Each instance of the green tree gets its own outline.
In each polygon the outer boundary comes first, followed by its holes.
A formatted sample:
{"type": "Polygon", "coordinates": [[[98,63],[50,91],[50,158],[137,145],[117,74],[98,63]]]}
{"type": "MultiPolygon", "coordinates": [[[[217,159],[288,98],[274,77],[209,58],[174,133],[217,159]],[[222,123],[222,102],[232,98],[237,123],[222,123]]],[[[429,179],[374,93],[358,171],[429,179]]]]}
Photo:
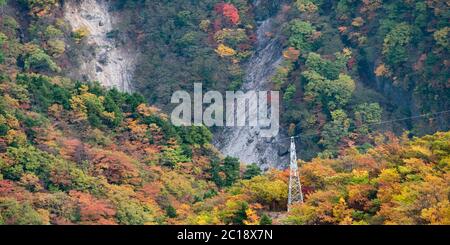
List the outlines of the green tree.
{"type": "MultiPolygon", "coordinates": [[[[346,62],[335,62],[327,59],[323,59],[319,54],[312,52],[310,53],[309,53],[305,64],[307,68],[307,70],[314,71],[321,75],[322,76],[328,79],[334,80],[338,78],[341,70],[345,67],[346,62]]],[[[341,61],[338,58],[337,61],[341,61]]]]}
{"type": "Polygon", "coordinates": [[[169,204],[166,208],[165,210],[166,212],[167,217],[172,218],[173,218],[177,217],[177,213],[175,208],[171,205],[169,204]]]}
{"type": "Polygon", "coordinates": [[[226,206],[222,212],[221,213],[222,218],[225,224],[242,225],[244,224],[244,222],[247,218],[247,212],[246,212],[249,206],[247,202],[245,201],[240,200],[234,201],[229,200],[228,202],[227,200],[226,206]]]}
{"type": "MultiPolygon", "coordinates": [[[[2,48],[3,44],[7,41],[7,37],[4,33],[0,32],[0,63],[1,65],[4,61],[4,54],[2,50],[2,48]]],[[[0,2],[0,6],[1,8],[1,4],[0,2]]]]}
{"type": "Polygon", "coordinates": [[[47,26],[44,32],[44,35],[47,40],[53,39],[56,38],[62,38],[64,34],[61,30],[57,28],[53,25],[48,25],[50,26],[47,26]]]}
{"type": "Polygon", "coordinates": [[[246,169],[243,175],[243,179],[250,179],[256,176],[261,175],[262,172],[260,168],[256,163],[252,163],[252,164],[246,166],[246,169]]]}
{"type": "Polygon", "coordinates": [[[369,133],[371,127],[370,124],[375,124],[381,122],[382,110],[378,103],[365,103],[357,106],[354,113],[355,117],[355,121],[358,132],[362,134],[366,134],[369,133]]]}
{"type": "Polygon", "coordinates": [[[162,157],[160,161],[161,161],[161,165],[168,167],[173,168],[179,163],[181,163],[190,162],[191,160],[185,155],[181,146],[177,145],[178,146],[170,147],[166,147],[164,148],[162,157]]]}
{"type": "Polygon", "coordinates": [[[124,117],[124,116],[121,110],[114,99],[109,92],[105,97],[104,106],[105,111],[107,112],[114,113],[114,118],[110,120],[106,120],[105,124],[111,128],[113,128],[118,127],[122,121],[124,117]]]}
{"type": "Polygon", "coordinates": [[[0,49],[0,63],[1,65],[4,61],[4,55],[2,51],[0,49]]]}
{"type": "Polygon", "coordinates": [[[211,165],[211,169],[210,169],[212,181],[219,187],[223,187],[225,185],[224,182],[224,178],[222,178],[221,174],[222,168],[219,160],[213,159],[210,164],[211,165]]]}
{"type": "Polygon", "coordinates": [[[263,225],[272,225],[272,219],[266,214],[264,214],[261,216],[260,223],[258,224],[263,225]]]}
{"type": "Polygon", "coordinates": [[[349,101],[355,89],[355,83],[350,76],[344,74],[340,74],[337,80],[329,80],[322,76],[318,73],[314,71],[306,71],[302,73],[303,76],[308,82],[305,87],[305,95],[311,97],[315,103],[319,103],[326,106],[330,110],[341,108],[346,105],[349,101]]]}
{"type": "Polygon", "coordinates": [[[331,112],[332,121],[326,124],[323,129],[320,142],[325,148],[327,150],[333,154],[337,153],[338,145],[339,141],[344,137],[348,135],[348,130],[350,125],[350,121],[348,118],[346,113],[342,110],[339,109],[331,112]]]}
{"type": "Polygon", "coordinates": [[[36,210],[27,202],[21,203],[14,199],[10,198],[6,198],[2,197],[0,200],[0,224],[13,225],[41,225],[46,224],[42,218],[36,210]]]}
{"type": "Polygon", "coordinates": [[[178,127],[176,128],[178,133],[183,141],[183,143],[186,143],[192,145],[203,145],[211,142],[212,138],[212,134],[207,127],[203,126],[182,127],[178,127]]]}
{"type": "Polygon", "coordinates": [[[293,84],[289,84],[283,96],[283,100],[286,102],[290,102],[294,97],[296,92],[296,86],[293,84]]]}
{"type": "Polygon", "coordinates": [[[383,50],[382,52],[386,60],[388,65],[395,67],[407,61],[408,57],[407,48],[412,38],[412,27],[405,23],[400,23],[393,28],[386,36],[384,39],[383,50]]]}
{"type": "Polygon", "coordinates": [[[50,56],[46,54],[43,50],[36,45],[30,44],[26,45],[26,46],[24,62],[24,68],[28,70],[30,69],[41,70],[46,70],[56,72],[60,72],[61,68],[54,62],[50,56]]]}
{"type": "Polygon", "coordinates": [[[3,116],[0,115],[0,137],[3,136],[5,136],[7,133],[9,129],[8,125],[1,122],[3,116]]]}
{"type": "Polygon", "coordinates": [[[26,87],[30,95],[32,103],[37,106],[37,110],[41,112],[47,112],[49,106],[56,103],[62,105],[65,109],[69,109],[70,105],[69,101],[71,96],[69,90],[55,84],[51,82],[51,78],[43,75],[17,74],[17,83],[26,87]]]}
{"type": "Polygon", "coordinates": [[[223,172],[224,172],[226,177],[225,180],[225,186],[230,186],[238,180],[239,178],[240,163],[238,158],[228,156],[224,159],[223,172]]]}
{"type": "Polygon", "coordinates": [[[178,12],[176,16],[176,20],[175,22],[177,26],[178,27],[182,27],[188,25],[192,25],[192,21],[194,20],[194,17],[192,12],[187,10],[183,10],[183,11],[178,12]]]}
{"type": "Polygon", "coordinates": [[[7,152],[7,156],[12,160],[13,164],[11,165],[1,166],[1,172],[5,178],[13,180],[19,180],[24,173],[32,173],[39,177],[42,181],[48,181],[49,171],[50,173],[51,167],[55,161],[54,157],[53,157],[47,153],[41,151],[32,146],[26,146],[17,148],[12,147],[8,148],[7,152]]]}
{"type": "Polygon", "coordinates": [[[305,53],[312,50],[313,46],[313,42],[311,39],[312,36],[315,31],[315,28],[310,24],[312,23],[307,22],[297,19],[295,19],[289,23],[288,30],[288,45],[305,53]]]}
{"type": "Polygon", "coordinates": [[[211,161],[211,171],[212,179],[216,184],[217,186],[221,187],[230,186],[234,183],[239,179],[239,176],[240,164],[238,159],[233,157],[227,156],[222,162],[218,161],[211,161]]]}

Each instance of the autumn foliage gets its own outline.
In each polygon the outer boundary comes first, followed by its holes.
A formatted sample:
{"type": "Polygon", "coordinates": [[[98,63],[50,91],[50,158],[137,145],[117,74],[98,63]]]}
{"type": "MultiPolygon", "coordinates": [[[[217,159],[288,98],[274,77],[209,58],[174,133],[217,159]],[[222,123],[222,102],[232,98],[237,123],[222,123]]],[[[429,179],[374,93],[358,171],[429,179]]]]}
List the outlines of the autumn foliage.
{"type": "Polygon", "coordinates": [[[404,139],[400,140],[392,136],[384,138],[379,145],[365,154],[361,154],[353,150],[349,150],[337,159],[330,160],[315,159],[311,162],[302,164],[300,172],[305,186],[313,187],[314,191],[306,195],[306,203],[295,206],[284,222],[292,224],[449,224],[448,213],[450,207],[447,196],[449,189],[448,181],[449,171],[448,159],[449,133],[439,133],[410,141],[404,139]]]}
{"type": "Polygon", "coordinates": [[[71,191],[69,194],[73,199],[78,207],[78,211],[80,216],[80,220],[81,224],[101,224],[105,225],[116,224],[113,218],[116,213],[111,204],[106,201],[98,199],[89,194],[75,191],[71,191]]]}
{"type": "MultiPolygon", "coordinates": [[[[82,41],[88,34],[84,28],[71,32],[61,17],[61,4],[55,0],[0,1],[0,171],[0,224],[36,225],[99,224],[139,225],[166,224],[235,224],[239,225],[276,224],[354,224],[450,224],[450,132],[441,132],[416,138],[378,131],[367,125],[379,125],[383,116],[404,110],[391,104],[386,112],[380,107],[388,100],[380,93],[358,82],[373,76],[382,87],[400,89],[407,84],[407,92],[414,91],[413,101],[421,101],[416,107],[438,111],[447,106],[448,101],[448,28],[445,21],[448,6],[441,1],[329,1],[328,11],[323,11],[322,1],[298,0],[283,4],[280,14],[274,16],[276,26],[270,31],[256,35],[258,10],[246,1],[227,3],[194,5],[199,1],[183,1],[183,9],[173,9],[172,4],[140,4],[146,1],[121,1],[124,13],[134,12],[133,6],[143,7],[140,11],[146,18],[134,18],[133,26],[143,48],[140,71],[152,71],[147,87],[155,96],[144,97],[139,93],[125,93],[88,81],[79,82],[66,76],[73,58],[90,50],[82,41]],[[240,89],[245,78],[240,65],[253,54],[255,41],[262,35],[282,59],[268,84],[283,93],[284,107],[280,126],[289,125],[289,135],[304,134],[314,136],[302,140],[298,150],[302,159],[298,163],[305,203],[293,205],[287,213],[289,170],[269,169],[263,173],[258,164],[244,165],[236,158],[222,155],[212,144],[212,134],[206,126],[175,127],[164,110],[145,102],[166,98],[166,93],[191,81],[206,79],[205,84],[240,89]],[[381,98],[382,103],[371,102],[372,97],[381,98]],[[335,10],[332,18],[323,15],[335,10]],[[183,79],[183,84],[175,83],[177,77],[183,79]],[[149,25],[158,31],[147,32],[149,25]],[[162,11],[156,16],[150,11],[162,11]]],[[[422,127],[433,125],[449,125],[430,117],[422,127]]],[[[411,132],[422,132],[414,127],[411,132]]]]}
{"type": "Polygon", "coordinates": [[[239,23],[240,18],[238,10],[233,4],[227,3],[220,3],[216,5],[214,9],[215,9],[216,13],[223,15],[231,24],[235,25],[239,23]]]}

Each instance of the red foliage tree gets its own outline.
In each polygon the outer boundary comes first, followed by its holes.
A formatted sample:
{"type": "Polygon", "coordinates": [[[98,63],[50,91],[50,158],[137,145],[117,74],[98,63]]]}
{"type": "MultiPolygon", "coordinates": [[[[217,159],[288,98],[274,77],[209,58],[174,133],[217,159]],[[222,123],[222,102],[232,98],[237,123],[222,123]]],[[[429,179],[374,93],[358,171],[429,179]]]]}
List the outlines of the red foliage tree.
{"type": "Polygon", "coordinates": [[[220,14],[221,14],[225,17],[234,25],[235,25],[239,22],[240,18],[238,10],[233,4],[227,3],[220,3],[215,6],[215,11],[220,14]]]}
{"type": "Polygon", "coordinates": [[[17,186],[15,182],[10,180],[0,180],[0,197],[6,197],[16,199],[17,201],[30,200],[31,200],[32,196],[32,193],[31,193],[24,188],[19,186],[17,186]]]}

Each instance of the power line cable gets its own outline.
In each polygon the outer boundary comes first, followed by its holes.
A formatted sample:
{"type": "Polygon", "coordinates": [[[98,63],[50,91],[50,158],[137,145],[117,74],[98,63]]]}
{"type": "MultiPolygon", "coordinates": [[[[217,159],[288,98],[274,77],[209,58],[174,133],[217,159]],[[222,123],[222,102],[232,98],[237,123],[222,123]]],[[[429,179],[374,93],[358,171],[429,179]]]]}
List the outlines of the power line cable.
{"type": "MultiPolygon", "coordinates": [[[[385,121],[378,122],[374,123],[362,124],[356,127],[359,128],[365,126],[370,126],[386,124],[395,122],[402,121],[410,120],[419,118],[431,116],[436,116],[434,117],[428,118],[431,119],[439,117],[435,115],[441,115],[450,112],[450,110],[445,110],[447,111],[441,111],[433,113],[422,114],[420,115],[402,118],[389,120],[385,121]]],[[[295,138],[301,138],[306,137],[317,136],[321,134],[322,133],[315,133],[311,134],[300,134],[289,137],[284,138],[277,140],[279,141],[288,140],[286,139],[295,138]]]]}

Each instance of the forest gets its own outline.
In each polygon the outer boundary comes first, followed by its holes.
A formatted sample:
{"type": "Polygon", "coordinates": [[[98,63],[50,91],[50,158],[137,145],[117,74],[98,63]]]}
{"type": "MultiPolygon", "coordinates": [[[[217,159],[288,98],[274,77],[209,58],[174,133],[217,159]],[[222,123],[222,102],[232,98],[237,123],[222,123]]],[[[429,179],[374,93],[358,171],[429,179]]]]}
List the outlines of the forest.
{"type": "Polygon", "coordinates": [[[450,120],[448,115],[450,96],[450,24],[450,2],[438,0],[263,0],[259,1],[241,0],[127,0],[107,1],[109,10],[121,20],[107,36],[118,47],[127,45],[138,50],[132,81],[133,91],[127,92],[87,79],[78,70],[83,55],[96,52],[88,38],[93,35],[87,28],[73,29],[63,14],[66,0],[0,0],[0,224],[81,225],[233,224],[240,225],[311,225],[450,224],[450,120]],[[235,157],[223,155],[212,142],[217,129],[203,126],[176,127],[169,121],[171,92],[181,89],[193,90],[194,83],[202,83],[204,88],[222,91],[240,89],[246,81],[245,74],[247,63],[257,50],[259,22],[269,18],[274,18],[276,29],[264,36],[277,39],[282,59],[269,82],[270,89],[279,90],[282,99],[281,124],[285,137],[303,135],[297,139],[298,166],[305,202],[293,205],[287,213],[289,175],[288,162],[280,164],[285,168],[261,169],[259,163],[244,163],[235,157]]]}

